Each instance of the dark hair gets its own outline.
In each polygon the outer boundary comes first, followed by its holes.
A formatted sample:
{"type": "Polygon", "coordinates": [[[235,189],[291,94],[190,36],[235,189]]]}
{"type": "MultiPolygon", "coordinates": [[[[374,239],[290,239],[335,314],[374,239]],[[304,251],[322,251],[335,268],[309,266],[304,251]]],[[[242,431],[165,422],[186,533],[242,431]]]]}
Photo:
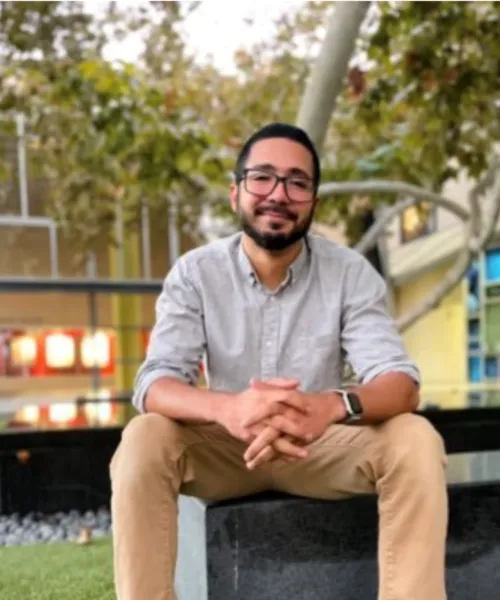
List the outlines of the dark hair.
{"type": "Polygon", "coordinates": [[[306,148],[311,154],[313,162],[313,177],[316,189],[319,185],[321,174],[320,161],[316,150],[313,143],[307,133],[302,129],[293,125],[282,123],[272,123],[263,127],[257,131],[246,141],[239,154],[237,159],[234,173],[237,181],[241,181],[246,163],[253,145],[257,142],[265,139],[278,138],[285,138],[297,142],[306,148]]]}

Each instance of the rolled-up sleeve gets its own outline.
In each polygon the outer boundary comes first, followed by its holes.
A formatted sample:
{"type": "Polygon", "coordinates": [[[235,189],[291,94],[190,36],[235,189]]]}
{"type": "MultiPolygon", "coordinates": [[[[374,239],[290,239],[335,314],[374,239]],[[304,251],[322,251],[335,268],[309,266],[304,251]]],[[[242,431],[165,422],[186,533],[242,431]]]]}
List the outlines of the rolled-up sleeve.
{"type": "Polygon", "coordinates": [[[196,385],[199,375],[199,366],[206,348],[206,342],[201,299],[191,279],[186,258],[182,256],[173,267],[165,279],[162,290],[156,303],[156,319],[151,334],[146,357],[136,376],[132,404],[141,412],[145,411],[144,403],[147,392],[154,381],[164,377],[172,377],[188,384],[196,385]]]}
{"type": "Polygon", "coordinates": [[[348,362],[354,370],[361,383],[367,383],[382,374],[390,372],[404,372],[420,386],[420,374],[417,366],[409,357],[402,338],[397,329],[395,321],[390,315],[387,305],[387,288],[384,280],[364,257],[360,257],[349,265],[346,278],[343,302],[342,327],[342,348],[348,362]]]}

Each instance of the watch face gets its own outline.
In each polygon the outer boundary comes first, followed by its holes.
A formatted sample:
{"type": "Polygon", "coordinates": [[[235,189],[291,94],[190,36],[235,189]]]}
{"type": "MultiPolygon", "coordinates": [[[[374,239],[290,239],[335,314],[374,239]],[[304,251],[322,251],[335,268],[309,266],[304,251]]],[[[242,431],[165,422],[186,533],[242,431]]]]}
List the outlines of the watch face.
{"type": "Polygon", "coordinates": [[[361,415],[363,411],[361,403],[359,398],[356,393],[349,392],[348,395],[349,402],[351,406],[354,415],[361,415]]]}

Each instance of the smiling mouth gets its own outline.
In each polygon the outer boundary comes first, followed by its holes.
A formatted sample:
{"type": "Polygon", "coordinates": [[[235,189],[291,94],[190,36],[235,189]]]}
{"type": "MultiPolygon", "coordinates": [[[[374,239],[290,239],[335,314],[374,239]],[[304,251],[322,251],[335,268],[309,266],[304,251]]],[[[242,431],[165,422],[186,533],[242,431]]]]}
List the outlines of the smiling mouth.
{"type": "Polygon", "coordinates": [[[269,216],[273,218],[285,219],[289,219],[289,217],[288,216],[283,214],[284,213],[278,213],[273,211],[269,211],[265,213],[264,212],[264,216],[269,216]]]}
{"type": "Polygon", "coordinates": [[[266,210],[258,213],[260,214],[257,216],[265,216],[270,217],[274,219],[289,220],[293,220],[293,216],[287,213],[277,210],[266,210]]]}

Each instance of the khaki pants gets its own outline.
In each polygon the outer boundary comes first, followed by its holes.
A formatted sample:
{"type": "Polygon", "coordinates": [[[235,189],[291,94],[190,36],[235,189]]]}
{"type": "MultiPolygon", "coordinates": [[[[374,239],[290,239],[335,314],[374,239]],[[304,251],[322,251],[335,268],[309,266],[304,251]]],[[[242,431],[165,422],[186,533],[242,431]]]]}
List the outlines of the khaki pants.
{"type": "Polygon", "coordinates": [[[135,417],[124,430],[121,442],[111,462],[113,534],[115,580],[118,600],[170,600],[174,598],[173,581],[177,549],[177,500],[179,492],[208,500],[236,498],[266,490],[275,490],[313,498],[332,499],[377,492],[379,500],[379,600],[445,600],[445,548],[448,514],[445,470],[446,456],[441,438],[424,418],[410,414],[400,415],[379,426],[332,425],[322,437],[311,445],[309,456],[294,463],[279,460],[265,465],[252,472],[247,471],[242,456],[246,446],[217,425],[184,426],[160,415],[148,414],[135,417]]]}

